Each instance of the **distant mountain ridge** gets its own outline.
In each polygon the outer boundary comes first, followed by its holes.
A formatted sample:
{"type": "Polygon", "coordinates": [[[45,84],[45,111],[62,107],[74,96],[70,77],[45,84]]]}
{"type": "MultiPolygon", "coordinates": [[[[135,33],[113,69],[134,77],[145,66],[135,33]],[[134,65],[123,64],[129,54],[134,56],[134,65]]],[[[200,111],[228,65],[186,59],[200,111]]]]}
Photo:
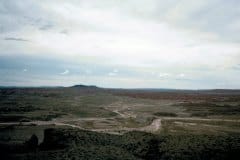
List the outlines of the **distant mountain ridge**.
{"type": "Polygon", "coordinates": [[[90,85],[79,84],[75,85],[66,87],[62,86],[0,86],[0,89],[49,89],[60,89],[69,88],[83,90],[89,90],[94,91],[98,90],[98,91],[102,90],[115,91],[119,91],[142,92],[176,92],[195,93],[205,93],[214,94],[212,93],[220,94],[224,93],[224,94],[228,93],[229,94],[240,94],[240,89],[183,89],[165,88],[111,88],[99,87],[95,85],[90,85]]]}
{"type": "Polygon", "coordinates": [[[100,89],[100,88],[94,85],[85,85],[79,84],[81,85],[76,85],[69,87],[72,88],[85,89],[100,89]]]}

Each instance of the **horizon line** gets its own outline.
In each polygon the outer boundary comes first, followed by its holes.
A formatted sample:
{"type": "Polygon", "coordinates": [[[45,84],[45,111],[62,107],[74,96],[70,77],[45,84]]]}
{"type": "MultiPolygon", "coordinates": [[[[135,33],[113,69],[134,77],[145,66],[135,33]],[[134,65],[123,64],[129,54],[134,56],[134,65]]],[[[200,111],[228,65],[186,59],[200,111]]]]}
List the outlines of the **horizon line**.
{"type": "Polygon", "coordinates": [[[200,89],[194,88],[196,89],[177,88],[172,88],[150,87],[138,87],[133,88],[121,87],[122,88],[114,87],[105,87],[94,85],[74,84],[76,85],[66,86],[59,86],[43,85],[31,86],[27,86],[11,85],[0,85],[0,88],[68,88],[80,85],[88,87],[95,87],[105,89],[114,89],[137,90],[189,90],[193,91],[200,90],[240,90],[240,88],[233,89],[231,88],[208,88],[200,89]]]}

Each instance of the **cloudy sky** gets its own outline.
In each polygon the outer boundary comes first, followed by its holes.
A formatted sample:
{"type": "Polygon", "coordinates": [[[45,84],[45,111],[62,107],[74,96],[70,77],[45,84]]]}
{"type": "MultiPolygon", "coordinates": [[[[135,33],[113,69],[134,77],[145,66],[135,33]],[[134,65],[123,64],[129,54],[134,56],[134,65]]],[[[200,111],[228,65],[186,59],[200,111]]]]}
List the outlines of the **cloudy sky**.
{"type": "Polygon", "coordinates": [[[240,88],[240,0],[200,0],[196,1],[190,0],[23,0],[0,0],[0,86],[70,86],[76,84],[90,84],[104,87],[145,88],[171,88],[194,89],[223,88],[240,88]]]}

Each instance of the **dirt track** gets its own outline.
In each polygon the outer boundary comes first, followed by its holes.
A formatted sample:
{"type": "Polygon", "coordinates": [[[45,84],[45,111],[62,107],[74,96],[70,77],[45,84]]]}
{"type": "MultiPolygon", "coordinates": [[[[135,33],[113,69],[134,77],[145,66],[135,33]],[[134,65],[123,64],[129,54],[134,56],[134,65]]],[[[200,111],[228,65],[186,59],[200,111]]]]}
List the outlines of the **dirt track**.
{"type": "MultiPolygon", "coordinates": [[[[161,121],[164,120],[190,120],[195,121],[193,120],[200,121],[210,121],[229,122],[240,122],[240,120],[224,119],[214,119],[198,118],[190,117],[192,118],[176,117],[166,117],[162,118],[158,118],[153,120],[151,124],[143,127],[135,128],[131,128],[123,127],[108,129],[86,129],[78,125],[71,124],[67,121],[60,121],[56,120],[52,121],[41,121],[23,122],[14,122],[0,123],[0,126],[17,125],[48,125],[65,126],[86,130],[94,131],[99,132],[113,133],[114,134],[118,133],[120,131],[126,131],[124,132],[131,131],[141,131],[153,133],[159,131],[161,128],[161,121]]],[[[76,121],[78,120],[80,119],[76,119],[76,121]]]]}
{"type": "Polygon", "coordinates": [[[73,122],[93,121],[97,121],[97,122],[105,120],[105,121],[109,121],[113,120],[114,121],[116,117],[120,117],[124,119],[129,117],[136,118],[136,115],[130,112],[129,113],[128,107],[130,106],[123,105],[119,102],[110,105],[106,107],[103,108],[117,114],[117,115],[118,116],[109,118],[93,117],[86,118],[60,119],[55,119],[51,121],[42,121],[22,122],[14,122],[0,123],[0,126],[9,125],[47,125],[66,126],[76,128],[84,130],[88,130],[92,131],[110,133],[115,134],[119,134],[123,132],[134,131],[141,131],[153,133],[157,132],[161,130],[161,124],[162,120],[182,120],[201,121],[205,121],[226,122],[240,122],[240,120],[226,119],[211,119],[195,117],[161,117],[153,119],[153,121],[149,125],[141,127],[133,127],[135,128],[124,127],[118,126],[120,127],[115,127],[108,129],[104,128],[104,127],[100,129],[87,129],[78,124],[73,124],[73,122]]]}
{"type": "Polygon", "coordinates": [[[108,121],[115,120],[115,118],[120,117],[124,119],[129,117],[136,118],[136,114],[129,112],[128,107],[130,106],[124,105],[120,102],[117,102],[103,108],[117,114],[117,116],[116,117],[107,118],[96,117],[82,118],[59,119],[55,119],[51,121],[42,121],[22,122],[12,122],[0,123],[0,126],[17,125],[39,125],[37,126],[43,125],[47,125],[66,126],[76,128],[84,130],[88,130],[92,131],[110,133],[115,134],[119,134],[123,132],[134,131],[141,131],[153,133],[157,132],[161,130],[161,125],[162,120],[180,120],[201,121],[205,121],[224,122],[240,122],[240,120],[226,119],[216,119],[193,117],[162,117],[156,118],[152,120],[151,124],[141,127],[135,127],[131,128],[127,127],[121,127],[121,126],[108,129],[104,128],[104,127],[100,129],[87,129],[78,124],[72,124],[73,122],[92,121],[104,121],[102,120],[108,121]]]}

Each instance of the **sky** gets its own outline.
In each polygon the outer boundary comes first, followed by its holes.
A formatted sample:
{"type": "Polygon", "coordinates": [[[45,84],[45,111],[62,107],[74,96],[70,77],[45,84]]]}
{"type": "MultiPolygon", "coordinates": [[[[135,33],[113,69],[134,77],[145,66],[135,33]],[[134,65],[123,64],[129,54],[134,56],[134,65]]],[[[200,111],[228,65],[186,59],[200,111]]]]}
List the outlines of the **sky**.
{"type": "Polygon", "coordinates": [[[96,85],[101,87],[120,88],[165,88],[188,89],[213,89],[217,88],[240,89],[240,0],[200,0],[196,1],[190,0],[64,0],[0,0],[0,86],[69,86],[77,84],[96,85]]]}

